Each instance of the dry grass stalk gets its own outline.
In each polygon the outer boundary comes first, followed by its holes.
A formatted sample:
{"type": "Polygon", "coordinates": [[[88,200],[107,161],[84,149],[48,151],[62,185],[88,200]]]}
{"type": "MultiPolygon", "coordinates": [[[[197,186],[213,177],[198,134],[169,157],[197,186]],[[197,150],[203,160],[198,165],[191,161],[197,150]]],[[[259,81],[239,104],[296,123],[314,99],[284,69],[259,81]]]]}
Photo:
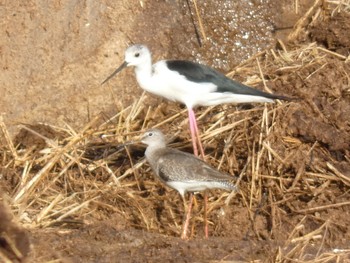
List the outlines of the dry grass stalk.
{"type": "Polygon", "coordinates": [[[21,202],[22,202],[25,198],[26,200],[33,190],[33,189],[47,174],[51,169],[60,159],[62,155],[71,150],[72,146],[73,147],[85,137],[84,132],[93,125],[97,122],[98,118],[96,118],[88,124],[83,130],[82,133],[77,136],[72,140],[65,146],[60,149],[56,152],[53,152],[46,165],[27,183],[21,188],[18,191],[13,198],[14,204],[17,204],[21,202]]]}
{"type": "Polygon", "coordinates": [[[202,21],[198,8],[197,4],[197,0],[193,0],[193,3],[194,5],[197,18],[200,29],[203,39],[204,42],[206,42],[207,38],[205,32],[202,21]]]}
{"type": "Polygon", "coordinates": [[[343,183],[349,186],[350,186],[350,178],[347,176],[346,176],[336,169],[331,163],[327,162],[326,164],[327,166],[343,183]]]}
{"type": "Polygon", "coordinates": [[[350,205],[350,201],[348,202],[337,203],[333,204],[327,205],[316,207],[309,208],[295,211],[295,212],[300,213],[313,213],[317,211],[319,211],[326,210],[343,206],[348,206],[350,205]]]}
{"type": "MultiPolygon", "coordinates": [[[[21,260],[23,259],[23,255],[20,250],[19,250],[14,242],[14,240],[6,233],[2,233],[1,238],[5,240],[1,242],[3,242],[5,241],[9,247],[11,251],[16,257],[17,259],[21,260]]],[[[8,259],[6,256],[1,253],[0,258],[3,258],[4,262],[10,262],[12,263],[13,261],[8,259]]]]}
{"type": "Polygon", "coordinates": [[[17,151],[16,151],[10,135],[9,134],[8,130],[3,120],[3,118],[0,114],[0,127],[3,135],[6,141],[8,147],[11,153],[14,157],[16,160],[18,157],[17,151]]]}
{"type": "Polygon", "coordinates": [[[321,10],[321,5],[323,1],[324,0],[315,0],[314,4],[310,8],[304,15],[303,17],[299,19],[299,21],[295,24],[293,32],[288,36],[288,40],[291,42],[294,42],[299,36],[305,27],[305,26],[310,24],[310,19],[315,20],[315,17],[311,17],[314,16],[316,14],[321,10]]]}
{"type": "Polygon", "coordinates": [[[333,16],[337,14],[335,13],[346,12],[350,12],[350,1],[348,0],[326,0],[326,3],[330,5],[331,8],[333,8],[331,15],[333,16]]]}
{"type": "Polygon", "coordinates": [[[2,262],[7,263],[13,263],[13,261],[8,258],[5,254],[0,251],[0,258],[2,262]]]}

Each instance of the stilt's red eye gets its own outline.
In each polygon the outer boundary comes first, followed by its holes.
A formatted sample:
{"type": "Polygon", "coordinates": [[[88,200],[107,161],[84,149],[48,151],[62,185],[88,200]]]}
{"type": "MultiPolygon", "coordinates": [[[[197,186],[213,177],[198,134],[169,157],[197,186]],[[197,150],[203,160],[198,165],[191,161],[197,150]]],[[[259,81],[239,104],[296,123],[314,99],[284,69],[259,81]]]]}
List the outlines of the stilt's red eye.
{"type": "Polygon", "coordinates": [[[140,53],[135,53],[135,57],[139,57],[140,53]]]}

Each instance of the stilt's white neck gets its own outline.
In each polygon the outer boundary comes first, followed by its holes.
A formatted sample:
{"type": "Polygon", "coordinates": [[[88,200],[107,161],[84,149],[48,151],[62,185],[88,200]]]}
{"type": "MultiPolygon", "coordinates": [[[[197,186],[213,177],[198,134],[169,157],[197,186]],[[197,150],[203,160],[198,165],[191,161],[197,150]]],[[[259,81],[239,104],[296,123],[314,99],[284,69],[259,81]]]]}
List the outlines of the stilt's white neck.
{"type": "Polygon", "coordinates": [[[151,57],[150,57],[146,59],[148,60],[144,60],[143,63],[136,66],[135,67],[135,72],[137,80],[140,86],[144,89],[148,91],[150,89],[149,87],[152,76],[152,64],[151,57]]]}

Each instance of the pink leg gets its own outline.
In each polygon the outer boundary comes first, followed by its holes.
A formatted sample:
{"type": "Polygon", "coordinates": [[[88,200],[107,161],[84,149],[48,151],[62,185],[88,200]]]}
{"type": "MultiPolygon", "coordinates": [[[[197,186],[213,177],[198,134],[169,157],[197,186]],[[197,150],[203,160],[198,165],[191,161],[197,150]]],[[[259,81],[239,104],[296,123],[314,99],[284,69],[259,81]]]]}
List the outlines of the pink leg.
{"type": "MultiPolygon", "coordinates": [[[[181,237],[183,239],[187,239],[187,232],[189,224],[190,216],[192,208],[194,195],[193,194],[192,192],[190,195],[190,202],[188,208],[188,209],[185,220],[183,224],[183,231],[181,237]]],[[[183,196],[184,203],[185,205],[185,201],[186,202],[184,197],[183,196]]],[[[185,207],[186,209],[186,206],[185,207]]]]}
{"type": "Polygon", "coordinates": [[[194,110],[189,108],[188,110],[189,116],[190,128],[193,146],[195,156],[199,156],[198,153],[197,142],[199,147],[201,156],[202,156],[202,159],[204,159],[204,152],[202,144],[199,136],[199,132],[195,115],[194,110]]]}
{"type": "MultiPolygon", "coordinates": [[[[199,147],[202,158],[204,161],[204,152],[202,144],[199,136],[199,132],[195,115],[194,110],[189,108],[188,110],[189,116],[190,128],[193,146],[194,154],[199,157],[198,153],[197,142],[199,147]]],[[[207,201],[208,199],[206,191],[204,194],[204,222],[205,226],[204,229],[205,233],[205,237],[208,238],[209,234],[208,235],[208,230],[207,209],[207,201]]],[[[188,220],[190,216],[190,214],[189,213],[187,216],[188,220]]],[[[189,198],[194,198],[193,195],[189,198]]],[[[192,202],[193,200],[189,201],[192,202]]]]}
{"type": "Polygon", "coordinates": [[[192,140],[194,155],[197,156],[198,156],[198,150],[196,140],[197,142],[196,135],[196,130],[194,122],[195,122],[195,118],[193,123],[193,119],[194,113],[192,109],[188,109],[189,120],[191,136],[192,140]]]}
{"type": "MultiPolygon", "coordinates": [[[[183,239],[187,239],[187,234],[191,213],[193,202],[194,195],[191,192],[190,196],[190,200],[187,213],[183,224],[183,231],[181,237],[183,239]]],[[[196,135],[195,130],[196,130],[195,126],[191,112],[191,110],[193,114],[193,110],[191,109],[188,110],[189,115],[189,119],[191,135],[193,147],[194,154],[197,156],[198,156],[198,151],[196,141],[196,135]]],[[[185,198],[184,200],[184,205],[185,203],[185,198]]]]}

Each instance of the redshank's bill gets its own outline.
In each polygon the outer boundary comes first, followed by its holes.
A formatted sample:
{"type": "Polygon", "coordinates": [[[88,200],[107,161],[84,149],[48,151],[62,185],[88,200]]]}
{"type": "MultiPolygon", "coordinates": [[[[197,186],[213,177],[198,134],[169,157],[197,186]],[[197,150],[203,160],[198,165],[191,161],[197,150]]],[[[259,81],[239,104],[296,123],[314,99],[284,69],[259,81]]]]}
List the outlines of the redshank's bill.
{"type": "MultiPolygon", "coordinates": [[[[140,141],[148,146],[145,152],[146,158],[158,179],[168,186],[178,191],[182,197],[185,204],[185,192],[196,192],[203,191],[207,189],[222,189],[236,192],[237,188],[232,182],[234,177],[223,173],[213,168],[202,160],[191,154],[167,147],[164,134],[159,129],[151,129],[143,134],[140,141]]],[[[186,217],[185,218],[181,238],[186,239],[193,198],[191,196],[186,217]]]]}
{"type": "Polygon", "coordinates": [[[188,109],[190,128],[194,153],[198,157],[198,153],[197,142],[200,149],[200,154],[204,157],[203,147],[200,140],[195,114],[193,110],[196,106],[209,106],[227,103],[273,102],[274,99],[291,100],[288,97],[267,93],[242,84],[231,79],[210,67],[189,61],[181,60],[162,60],[152,65],[151,53],[145,45],[136,44],[127,48],[125,54],[125,60],[102,84],[106,82],[123,69],[128,66],[134,66],[137,80],[139,84],[144,90],[172,101],[176,101],[185,104],[188,109]]]}

